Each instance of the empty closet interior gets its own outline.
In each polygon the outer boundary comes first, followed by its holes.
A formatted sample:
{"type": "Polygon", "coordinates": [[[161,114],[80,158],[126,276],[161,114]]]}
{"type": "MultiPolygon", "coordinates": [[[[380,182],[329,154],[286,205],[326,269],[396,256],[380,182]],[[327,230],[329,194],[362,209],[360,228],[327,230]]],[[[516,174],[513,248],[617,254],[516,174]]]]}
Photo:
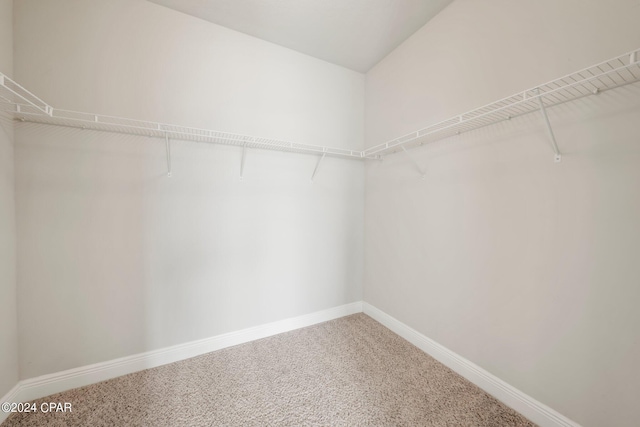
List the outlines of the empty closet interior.
{"type": "Polygon", "coordinates": [[[339,2],[330,1],[0,0],[0,396],[3,402],[23,402],[362,312],[539,426],[633,426],[640,417],[640,310],[640,143],[640,3],[634,0],[542,1],[471,0],[339,2]]]}

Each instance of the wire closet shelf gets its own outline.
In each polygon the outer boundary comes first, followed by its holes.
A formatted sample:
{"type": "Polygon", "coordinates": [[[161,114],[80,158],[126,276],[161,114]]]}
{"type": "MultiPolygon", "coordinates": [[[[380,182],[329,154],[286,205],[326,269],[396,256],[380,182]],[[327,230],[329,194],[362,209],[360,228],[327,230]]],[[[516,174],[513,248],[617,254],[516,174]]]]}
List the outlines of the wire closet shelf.
{"type": "Polygon", "coordinates": [[[54,108],[5,75],[0,72],[0,110],[12,114],[16,120],[27,122],[69,127],[143,136],[238,146],[246,148],[266,149],[298,153],[322,155],[345,158],[362,159],[362,151],[299,143],[275,139],[169,124],[75,111],[65,110],[54,108]]]}
{"type": "MultiPolygon", "coordinates": [[[[363,157],[384,156],[423,145],[429,143],[527,114],[542,111],[547,121],[545,109],[557,105],[632,83],[640,81],[640,48],[633,51],[583,69],[546,83],[499,100],[486,105],[369,148],[363,151],[363,157]]],[[[557,147],[554,148],[558,157],[557,147]]]]}
{"type": "Polygon", "coordinates": [[[82,112],[71,111],[54,108],[4,74],[0,73],[0,110],[11,115],[17,120],[29,122],[144,136],[239,146],[245,148],[256,148],[355,159],[379,159],[385,156],[513,118],[542,110],[546,117],[545,109],[580,98],[639,81],[640,77],[640,48],[633,51],[583,69],[560,78],[502,99],[367,149],[362,151],[328,147],[218,131],[82,112]]]}

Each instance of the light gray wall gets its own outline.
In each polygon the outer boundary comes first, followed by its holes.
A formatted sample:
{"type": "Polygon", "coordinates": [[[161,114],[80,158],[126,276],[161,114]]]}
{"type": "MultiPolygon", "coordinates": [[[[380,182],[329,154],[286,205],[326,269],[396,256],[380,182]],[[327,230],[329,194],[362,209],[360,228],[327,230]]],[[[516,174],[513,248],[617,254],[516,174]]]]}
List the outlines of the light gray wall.
{"type": "MultiPolygon", "coordinates": [[[[16,239],[14,177],[13,123],[10,118],[0,114],[0,397],[9,391],[18,382],[17,307],[16,282],[16,239]]],[[[13,73],[13,0],[0,0],[0,71],[11,77],[13,73]]]]}
{"type": "MultiPolygon", "coordinates": [[[[328,158],[323,162],[313,185],[310,180],[317,157],[268,151],[248,150],[244,182],[239,182],[240,148],[175,141],[172,146],[173,178],[167,178],[164,142],[147,138],[26,124],[16,126],[16,148],[21,378],[27,378],[237,330],[360,300],[362,296],[364,166],[361,162],[328,158]]],[[[363,143],[364,76],[359,74],[141,0],[24,0],[16,3],[16,78],[55,107],[132,117],[361,150],[363,143]]]]}
{"type": "MultiPolygon", "coordinates": [[[[551,109],[549,113],[564,158],[561,164],[555,164],[541,117],[535,114],[438,143],[410,152],[428,173],[424,181],[402,154],[367,165],[365,215],[365,300],[584,426],[633,426],[640,417],[640,369],[639,312],[640,286],[640,146],[637,139],[640,116],[640,88],[638,84],[551,109]]],[[[374,145],[638,47],[640,3],[636,1],[544,1],[530,2],[457,0],[367,74],[366,95],[366,146],[374,145]]]]}

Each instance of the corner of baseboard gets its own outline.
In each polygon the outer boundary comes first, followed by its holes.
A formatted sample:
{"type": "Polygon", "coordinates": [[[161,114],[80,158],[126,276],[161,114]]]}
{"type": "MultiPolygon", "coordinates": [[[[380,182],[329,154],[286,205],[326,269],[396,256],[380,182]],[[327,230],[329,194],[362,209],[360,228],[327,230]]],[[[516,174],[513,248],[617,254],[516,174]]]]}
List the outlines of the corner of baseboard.
{"type": "Polygon", "coordinates": [[[580,427],[580,425],[514,387],[477,365],[417,331],[370,304],[363,302],[363,312],[391,330],[488,393],[542,427],[580,427]]]}

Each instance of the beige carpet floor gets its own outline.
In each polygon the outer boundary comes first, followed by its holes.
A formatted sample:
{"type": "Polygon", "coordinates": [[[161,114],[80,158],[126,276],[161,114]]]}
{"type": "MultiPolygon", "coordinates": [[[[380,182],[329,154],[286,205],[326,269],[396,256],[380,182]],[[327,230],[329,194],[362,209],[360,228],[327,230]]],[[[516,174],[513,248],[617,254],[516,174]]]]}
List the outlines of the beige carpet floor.
{"type": "Polygon", "coordinates": [[[357,314],[215,352],[191,359],[143,371],[43,398],[35,402],[72,402],[72,412],[64,414],[12,414],[1,427],[31,426],[358,426],[534,426],[529,421],[364,314],[357,314]]]}

